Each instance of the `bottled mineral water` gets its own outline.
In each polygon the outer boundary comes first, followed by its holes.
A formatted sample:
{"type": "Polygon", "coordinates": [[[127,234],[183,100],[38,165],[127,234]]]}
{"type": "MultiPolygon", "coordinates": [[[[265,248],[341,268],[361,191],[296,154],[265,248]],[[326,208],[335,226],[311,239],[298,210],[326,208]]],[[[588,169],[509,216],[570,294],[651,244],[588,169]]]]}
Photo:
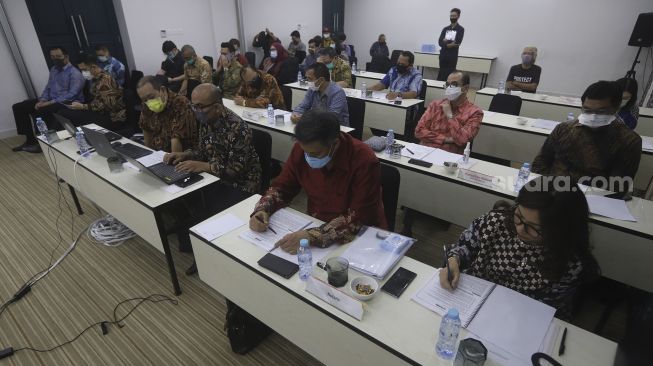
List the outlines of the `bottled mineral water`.
{"type": "Polygon", "coordinates": [[[460,331],[461,323],[457,309],[451,308],[442,318],[439,331],[439,337],[436,346],[436,352],[441,358],[449,360],[453,358],[459,333],[460,331]]]}
{"type": "Polygon", "coordinates": [[[299,276],[300,280],[305,281],[311,276],[312,272],[312,255],[308,240],[303,238],[300,242],[300,246],[297,253],[298,258],[299,270],[299,276]]]}

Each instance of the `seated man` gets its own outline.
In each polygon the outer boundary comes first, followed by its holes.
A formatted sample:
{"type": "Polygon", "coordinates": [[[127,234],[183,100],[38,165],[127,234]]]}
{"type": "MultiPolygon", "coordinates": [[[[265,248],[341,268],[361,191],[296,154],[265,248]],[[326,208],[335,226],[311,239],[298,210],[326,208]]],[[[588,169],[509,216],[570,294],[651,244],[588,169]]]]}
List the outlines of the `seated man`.
{"type": "Polygon", "coordinates": [[[120,87],[124,87],[125,81],[125,68],[124,64],[115,58],[111,56],[111,55],[106,45],[99,45],[95,47],[95,51],[97,58],[99,66],[105,71],[112,77],[114,78],[120,87]]]}
{"type": "Polygon", "coordinates": [[[235,50],[232,44],[228,42],[224,42],[221,44],[220,57],[217,63],[218,85],[221,89],[222,93],[225,98],[232,99],[234,98],[242,82],[240,75],[242,67],[235,55],[235,50]]]}
{"type": "Polygon", "coordinates": [[[323,30],[322,41],[321,48],[327,48],[332,47],[330,48],[335,48],[335,39],[332,38],[332,34],[330,28],[328,27],[324,27],[323,30]]]}
{"type": "Polygon", "coordinates": [[[17,103],[12,106],[17,133],[26,137],[25,143],[12,149],[12,151],[24,151],[38,154],[41,150],[34,134],[35,127],[33,118],[42,117],[47,124],[51,126],[56,124],[51,118],[51,114],[67,107],[62,103],[69,103],[75,101],[84,102],[83,90],[85,81],[80,71],[69,62],[68,52],[62,46],[53,46],[49,51],[51,61],[54,65],[50,70],[48,82],[41,95],[38,99],[32,99],[17,103]]]}
{"type": "Polygon", "coordinates": [[[182,82],[179,94],[187,97],[187,91],[189,80],[195,80],[200,83],[212,83],[212,66],[205,60],[197,55],[193,47],[189,45],[184,45],[181,50],[182,56],[185,62],[184,67],[184,74],[168,81],[171,82],[180,81],[182,82]]]}
{"type": "Polygon", "coordinates": [[[506,87],[507,89],[532,93],[536,92],[539,83],[541,72],[541,67],[535,64],[537,56],[537,47],[525,47],[521,55],[522,63],[511,67],[507,78],[506,87]]]}
{"type": "Polygon", "coordinates": [[[344,243],[352,241],[362,225],[366,225],[387,228],[381,193],[381,172],[380,165],[373,151],[365,144],[345,133],[341,133],[337,117],[334,113],[311,111],[304,115],[295,128],[296,141],[280,175],[275,179],[267,193],[258,202],[249,223],[251,229],[261,232],[267,229],[270,216],[278,210],[288,205],[295,196],[303,189],[308,197],[308,208],[307,213],[326,223],[319,227],[300,231],[286,235],[278,244],[283,250],[295,254],[301,239],[308,239],[313,246],[326,247],[335,242],[344,243]]]}
{"type": "Polygon", "coordinates": [[[574,121],[563,122],[557,125],[547,138],[532,165],[532,171],[539,174],[554,176],[568,176],[572,181],[612,191],[625,193],[632,189],[632,181],[638,169],[641,156],[642,138],[625,125],[623,121],[616,114],[621,104],[622,90],[615,82],[599,81],[589,86],[582,96],[582,114],[574,121]],[[619,188],[607,183],[614,177],[625,178],[619,188]]]}
{"type": "Polygon", "coordinates": [[[178,78],[184,74],[184,60],[176,45],[172,41],[166,40],[162,46],[162,52],[166,55],[166,59],[161,64],[161,70],[156,74],[166,76],[168,79],[168,88],[175,92],[179,92],[181,85],[181,80],[178,78]]]}
{"type": "Polygon", "coordinates": [[[318,57],[317,61],[327,66],[330,76],[329,80],[336,83],[343,88],[352,88],[352,73],[350,65],[340,57],[336,57],[336,50],[332,48],[323,48],[318,53],[318,57]]]}
{"type": "Polygon", "coordinates": [[[139,124],[143,132],[145,145],[152,149],[168,152],[181,152],[195,147],[197,143],[197,123],[187,98],[181,95],[176,94],[163,85],[164,81],[154,76],[144,76],[137,85],[137,92],[143,103],[139,124]]]}
{"type": "Polygon", "coordinates": [[[305,58],[299,66],[301,72],[305,76],[306,69],[317,61],[317,53],[319,49],[319,44],[322,42],[313,37],[308,44],[308,50],[307,54],[305,58]]]}
{"type": "Polygon", "coordinates": [[[235,51],[234,52],[237,58],[237,59],[242,66],[246,66],[249,63],[247,59],[240,49],[240,41],[237,39],[233,38],[229,40],[229,43],[233,45],[235,51]]]}
{"type": "Polygon", "coordinates": [[[200,84],[192,93],[192,107],[199,125],[199,142],[196,148],[190,149],[183,152],[175,152],[165,155],[164,162],[177,165],[175,170],[198,173],[205,172],[218,176],[222,182],[248,193],[253,194],[259,191],[261,184],[261,167],[258,156],[252,144],[252,134],[248,125],[235,113],[224,107],[220,90],[212,84],[200,84]]]}
{"type": "Polygon", "coordinates": [[[333,82],[329,81],[329,72],[326,66],[321,63],[315,63],[307,69],[306,78],[309,84],[309,87],[303,100],[293,111],[291,118],[292,122],[297,123],[301,118],[303,114],[310,110],[326,111],[335,113],[340,124],[344,126],[349,126],[349,117],[348,106],[345,92],[340,86],[333,82]]]}
{"type": "Polygon", "coordinates": [[[292,41],[289,44],[287,50],[290,57],[295,57],[295,52],[297,51],[301,51],[306,52],[306,45],[301,41],[300,34],[297,30],[295,30],[291,33],[291,37],[292,41]]]}
{"type": "Polygon", "coordinates": [[[83,56],[82,61],[77,65],[85,79],[91,81],[90,90],[90,96],[93,98],[87,103],[73,102],[68,109],[61,109],[58,113],[72,121],[77,126],[87,124],[91,122],[110,130],[116,131],[124,127],[126,119],[126,112],[125,105],[123,101],[123,91],[118,85],[115,79],[100,67],[97,58],[94,54],[88,54],[83,56]]]}
{"type": "Polygon", "coordinates": [[[383,79],[378,83],[372,86],[371,90],[380,91],[386,89],[390,89],[386,96],[387,100],[393,100],[398,96],[404,99],[413,99],[417,97],[421,89],[422,75],[413,66],[414,60],[414,56],[412,52],[408,51],[402,51],[397,61],[397,65],[391,68],[383,79]]]}
{"type": "Polygon", "coordinates": [[[432,102],[419,121],[415,130],[415,137],[420,140],[420,144],[441,149],[455,153],[462,154],[467,143],[472,141],[478,132],[483,118],[483,111],[468,100],[467,96],[469,89],[470,78],[468,73],[456,71],[449,75],[445,87],[445,98],[441,100],[436,100],[432,102]]]}
{"type": "Polygon", "coordinates": [[[241,69],[240,75],[242,83],[234,99],[235,104],[247,107],[260,108],[267,108],[268,104],[272,104],[275,109],[286,109],[282,93],[274,77],[264,72],[257,70],[251,65],[247,65],[241,69]]]}

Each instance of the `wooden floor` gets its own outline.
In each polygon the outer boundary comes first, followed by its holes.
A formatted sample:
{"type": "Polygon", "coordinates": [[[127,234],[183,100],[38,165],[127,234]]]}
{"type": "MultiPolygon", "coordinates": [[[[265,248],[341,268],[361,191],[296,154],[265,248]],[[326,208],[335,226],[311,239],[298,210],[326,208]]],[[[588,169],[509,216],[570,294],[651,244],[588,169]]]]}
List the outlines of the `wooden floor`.
{"type": "MultiPolygon", "coordinates": [[[[48,353],[22,351],[0,363],[4,365],[317,365],[321,364],[276,333],[245,357],[232,353],[223,328],[225,305],[223,297],[200,281],[197,276],[187,277],[182,272],[191,262],[191,256],[173,251],[183,292],[176,305],[165,302],[143,304],[125,321],[123,329],[111,325],[109,334],[102,336],[99,327],[92,329],[73,343],[48,353]]],[[[164,255],[139,238],[131,239],[120,247],[110,248],[92,242],[84,236],[73,253],[47,277],[37,284],[27,296],[11,306],[0,318],[0,349],[30,347],[46,349],[71,339],[90,324],[112,318],[114,306],[125,299],[147,296],[156,293],[173,297],[164,255]]],[[[71,240],[102,214],[87,201],[82,199],[84,215],[79,216],[66,205],[73,206],[66,186],[58,184],[49,170],[42,154],[14,153],[9,148],[22,142],[20,137],[0,141],[0,286],[0,303],[11,297],[19,287],[34,274],[48,265],[51,251],[57,259],[68,246],[71,240]]],[[[427,217],[419,217],[413,230],[419,242],[409,251],[409,256],[435,266],[442,262],[441,244],[455,242],[462,229],[454,225],[446,229],[427,217]]],[[[623,329],[623,311],[610,319],[606,335],[618,340],[623,329]]],[[[596,319],[599,307],[589,305],[580,326],[591,326],[596,319]]],[[[299,199],[293,206],[304,209],[303,199],[299,199]]],[[[118,313],[125,314],[129,306],[118,313]]]]}

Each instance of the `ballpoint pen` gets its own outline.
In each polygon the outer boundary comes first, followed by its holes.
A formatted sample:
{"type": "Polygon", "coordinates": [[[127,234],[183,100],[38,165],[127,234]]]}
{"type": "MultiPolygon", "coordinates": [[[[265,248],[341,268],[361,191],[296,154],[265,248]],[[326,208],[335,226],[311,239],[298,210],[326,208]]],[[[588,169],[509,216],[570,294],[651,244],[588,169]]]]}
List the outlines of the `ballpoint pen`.
{"type": "Polygon", "coordinates": [[[566,345],[565,343],[566,343],[567,328],[565,326],[562,337],[559,349],[559,356],[561,356],[564,354],[566,345]]]}
{"type": "MultiPolygon", "coordinates": [[[[268,229],[274,233],[276,235],[277,233],[269,224],[268,222],[267,226],[268,224],[268,229]]],[[[263,224],[266,224],[259,216],[255,216],[257,220],[263,224]]]]}
{"type": "Polygon", "coordinates": [[[447,270],[447,279],[451,287],[453,288],[452,281],[453,277],[449,266],[448,259],[448,254],[447,249],[445,244],[443,247],[444,252],[444,256],[447,270]]]}
{"type": "Polygon", "coordinates": [[[412,151],[408,148],[405,149],[411,154],[414,155],[414,152],[412,151]]]}

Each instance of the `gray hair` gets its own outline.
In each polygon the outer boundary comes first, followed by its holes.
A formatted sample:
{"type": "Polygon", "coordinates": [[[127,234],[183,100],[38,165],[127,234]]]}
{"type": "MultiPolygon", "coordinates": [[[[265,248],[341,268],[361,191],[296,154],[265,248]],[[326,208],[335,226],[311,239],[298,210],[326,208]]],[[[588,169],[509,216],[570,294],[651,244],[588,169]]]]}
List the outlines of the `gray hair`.
{"type": "Polygon", "coordinates": [[[533,55],[534,59],[537,59],[538,51],[537,47],[533,46],[525,46],[522,52],[528,51],[529,52],[533,52],[533,55]]]}
{"type": "Polygon", "coordinates": [[[181,50],[182,54],[186,51],[190,51],[192,55],[196,56],[197,55],[195,50],[193,46],[189,45],[184,45],[181,50]]]}

